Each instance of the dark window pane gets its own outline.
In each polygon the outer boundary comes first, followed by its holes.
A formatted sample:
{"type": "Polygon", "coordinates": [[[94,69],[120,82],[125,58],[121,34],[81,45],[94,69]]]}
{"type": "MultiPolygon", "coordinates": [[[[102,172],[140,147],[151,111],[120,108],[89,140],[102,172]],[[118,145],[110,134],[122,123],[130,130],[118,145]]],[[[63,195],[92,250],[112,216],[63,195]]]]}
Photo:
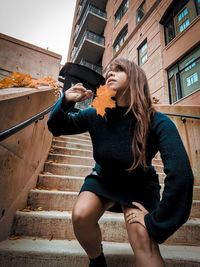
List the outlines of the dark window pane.
{"type": "Polygon", "coordinates": [[[165,40],[167,45],[171,40],[175,38],[175,36],[184,31],[196,17],[199,12],[200,0],[189,0],[185,5],[181,1],[177,1],[177,4],[173,6],[173,9],[171,9],[172,18],[168,21],[169,17],[164,20],[167,22],[161,22],[164,24],[165,32],[165,40]],[[196,8],[195,5],[195,1],[196,1],[196,8]]]}
{"type": "Polygon", "coordinates": [[[196,0],[197,13],[200,14],[200,0],[196,0]]]}
{"type": "Polygon", "coordinates": [[[144,15],[144,3],[146,2],[143,2],[137,10],[136,13],[136,23],[137,23],[141,20],[144,15]]]}
{"type": "Polygon", "coordinates": [[[128,0],[124,0],[118,9],[115,15],[115,26],[119,23],[123,16],[126,12],[128,8],[129,4],[129,1],[128,0]]]}
{"type": "Polygon", "coordinates": [[[139,61],[138,59],[139,62],[138,62],[140,66],[141,65],[144,64],[147,60],[148,59],[147,52],[147,42],[145,42],[138,50],[139,54],[138,52],[139,57],[139,61]]]}
{"type": "Polygon", "coordinates": [[[195,91],[200,89],[200,48],[199,46],[191,52],[177,63],[171,68],[168,71],[169,90],[172,103],[194,92],[195,91]]]}
{"type": "Polygon", "coordinates": [[[114,54],[118,51],[125,41],[125,38],[128,32],[128,25],[126,24],[125,26],[119,34],[116,39],[113,46],[113,50],[114,54]]]}
{"type": "Polygon", "coordinates": [[[165,32],[166,44],[167,44],[172,40],[173,40],[175,36],[174,25],[173,20],[171,20],[165,27],[165,32]]]}

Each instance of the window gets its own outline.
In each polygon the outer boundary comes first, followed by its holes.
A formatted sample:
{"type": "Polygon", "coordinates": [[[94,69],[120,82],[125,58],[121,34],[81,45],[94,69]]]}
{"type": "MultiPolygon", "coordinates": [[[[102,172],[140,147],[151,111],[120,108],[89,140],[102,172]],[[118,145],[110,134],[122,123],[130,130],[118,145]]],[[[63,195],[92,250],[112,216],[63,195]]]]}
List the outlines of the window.
{"type": "Polygon", "coordinates": [[[147,60],[147,41],[145,41],[138,49],[138,64],[140,65],[144,64],[147,60]]]}
{"type": "Polygon", "coordinates": [[[196,3],[197,13],[200,14],[200,0],[196,0],[196,3]]]}
{"type": "Polygon", "coordinates": [[[139,22],[142,18],[144,15],[144,8],[145,0],[139,7],[136,12],[136,23],[140,23],[139,22]]]}
{"type": "Polygon", "coordinates": [[[115,25],[116,27],[126,12],[129,6],[129,2],[128,0],[124,0],[118,9],[115,15],[115,25]]]}
{"type": "Polygon", "coordinates": [[[200,12],[200,0],[185,0],[181,1],[175,0],[172,3],[170,7],[165,13],[163,17],[160,22],[160,23],[164,25],[165,35],[165,43],[167,44],[173,39],[180,33],[184,31],[187,28],[200,12]]]}
{"type": "Polygon", "coordinates": [[[121,30],[116,39],[113,46],[113,51],[114,55],[116,54],[125,41],[125,38],[128,32],[128,24],[126,24],[124,28],[121,30]]]}
{"type": "Polygon", "coordinates": [[[173,103],[199,89],[200,89],[200,46],[197,47],[197,48],[190,53],[168,70],[169,91],[170,95],[170,102],[173,103]]]}

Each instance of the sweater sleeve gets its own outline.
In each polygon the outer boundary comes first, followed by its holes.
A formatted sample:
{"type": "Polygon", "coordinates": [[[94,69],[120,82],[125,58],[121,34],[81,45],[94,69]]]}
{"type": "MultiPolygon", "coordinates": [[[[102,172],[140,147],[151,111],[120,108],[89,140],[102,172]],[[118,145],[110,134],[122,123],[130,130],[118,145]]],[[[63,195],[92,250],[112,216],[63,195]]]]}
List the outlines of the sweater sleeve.
{"type": "Polygon", "coordinates": [[[168,117],[163,114],[156,113],[157,118],[153,124],[153,129],[154,137],[158,146],[164,166],[164,171],[166,175],[164,189],[161,201],[155,210],[145,215],[145,223],[149,233],[157,243],[162,243],[171,235],[183,224],[186,222],[189,216],[192,203],[193,189],[193,176],[189,160],[185,149],[176,127],[172,121],[168,117]]]}
{"type": "Polygon", "coordinates": [[[74,106],[75,102],[70,102],[67,104],[64,103],[64,93],[63,96],[57,101],[52,110],[48,120],[47,123],[49,131],[51,131],[54,136],[58,136],[64,134],[66,135],[71,134],[77,134],[85,132],[89,130],[89,126],[87,110],[81,110],[78,112],[73,114],[71,113],[70,112],[74,106]]]}

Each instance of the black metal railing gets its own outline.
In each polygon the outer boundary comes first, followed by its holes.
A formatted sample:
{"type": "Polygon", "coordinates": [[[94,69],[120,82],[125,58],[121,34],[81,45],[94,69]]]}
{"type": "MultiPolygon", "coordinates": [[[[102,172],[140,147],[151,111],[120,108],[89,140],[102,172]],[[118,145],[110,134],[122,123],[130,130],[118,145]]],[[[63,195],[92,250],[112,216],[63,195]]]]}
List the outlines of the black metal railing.
{"type": "Polygon", "coordinates": [[[176,116],[182,118],[199,119],[200,119],[200,116],[190,115],[181,114],[171,113],[164,113],[165,115],[172,116],[176,116]]]}
{"type": "Polygon", "coordinates": [[[21,130],[25,128],[34,122],[37,122],[38,120],[42,120],[46,114],[48,114],[51,110],[53,106],[53,105],[51,106],[34,116],[8,129],[1,132],[0,133],[0,141],[1,141],[13,135],[21,130]]]}
{"type": "Polygon", "coordinates": [[[93,70],[102,75],[102,67],[95,64],[91,63],[87,61],[82,58],[80,62],[80,66],[81,65],[85,66],[93,70]]]}
{"type": "Polygon", "coordinates": [[[81,3],[82,5],[82,6],[78,13],[78,17],[80,17],[82,12],[83,12],[85,6],[87,2],[87,0],[85,0],[81,3]]]}
{"type": "Polygon", "coordinates": [[[88,6],[80,23],[78,30],[75,35],[73,39],[74,41],[75,42],[80,32],[83,25],[84,24],[88,14],[90,12],[99,16],[103,18],[104,19],[106,19],[106,13],[103,11],[91,5],[88,5],[88,6]]]}
{"type": "MultiPolygon", "coordinates": [[[[44,110],[36,115],[8,129],[4,131],[0,132],[0,141],[2,141],[18,132],[23,129],[30,125],[31,124],[40,120],[44,119],[44,116],[50,112],[54,105],[53,103],[53,105],[44,110]]],[[[180,117],[183,122],[187,121],[186,120],[185,118],[194,119],[200,119],[200,116],[190,115],[181,114],[171,113],[164,113],[165,115],[172,116],[176,116],[180,117]]]]}
{"type": "Polygon", "coordinates": [[[72,62],[76,62],[75,61],[80,51],[85,40],[86,39],[90,40],[97,44],[99,44],[103,46],[105,45],[105,38],[102,36],[96,34],[87,30],[86,30],[81,39],[78,46],[76,51],[73,57],[72,62]]]}

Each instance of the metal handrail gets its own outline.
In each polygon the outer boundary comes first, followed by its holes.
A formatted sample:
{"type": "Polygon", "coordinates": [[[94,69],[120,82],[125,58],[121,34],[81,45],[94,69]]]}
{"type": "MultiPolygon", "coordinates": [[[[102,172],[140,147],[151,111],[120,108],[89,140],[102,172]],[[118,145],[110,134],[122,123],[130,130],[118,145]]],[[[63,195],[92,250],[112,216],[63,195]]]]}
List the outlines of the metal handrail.
{"type": "MultiPolygon", "coordinates": [[[[53,105],[44,110],[36,115],[26,120],[25,121],[18,124],[4,131],[0,132],[0,141],[4,140],[14,134],[30,125],[30,124],[39,120],[42,120],[44,117],[44,115],[48,114],[51,110],[53,108],[54,104],[53,105]]],[[[183,118],[200,119],[200,116],[190,115],[181,114],[171,113],[164,113],[165,115],[172,116],[177,116],[183,118]]]]}
{"type": "Polygon", "coordinates": [[[166,115],[173,116],[177,116],[183,118],[200,119],[200,116],[190,115],[181,114],[171,113],[163,113],[166,115]]]}
{"type": "Polygon", "coordinates": [[[0,141],[4,140],[14,134],[30,125],[30,124],[39,120],[42,120],[44,117],[44,115],[48,114],[51,110],[54,105],[51,106],[34,116],[14,126],[8,129],[1,132],[0,133],[0,141]]]}

